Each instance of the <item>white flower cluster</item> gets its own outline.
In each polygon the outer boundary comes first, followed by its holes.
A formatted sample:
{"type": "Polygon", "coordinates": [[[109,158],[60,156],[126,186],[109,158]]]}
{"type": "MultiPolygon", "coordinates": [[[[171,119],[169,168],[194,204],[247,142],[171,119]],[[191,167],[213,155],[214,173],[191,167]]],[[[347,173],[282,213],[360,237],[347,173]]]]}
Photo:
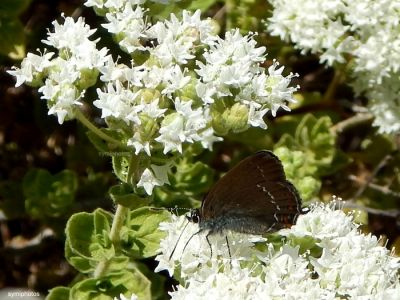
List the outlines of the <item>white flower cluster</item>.
{"type": "Polygon", "coordinates": [[[182,143],[200,142],[205,148],[211,148],[213,143],[222,139],[215,136],[212,124],[212,106],[225,100],[241,104],[244,109],[247,126],[259,126],[266,129],[263,117],[269,109],[274,116],[280,106],[288,111],[287,102],[294,101],[292,95],[297,88],[288,87],[293,74],[286,77],[282,75],[283,67],[279,68],[276,62],[266,70],[259,65],[265,60],[265,47],[257,48],[252,35],[242,36],[239,31],[227,32],[224,39],[216,36],[215,25],[211,20],[201,20],[199,11],[193,14],[183,10],[182,19],[172,14],[170,19],[152,24],[146,23],[146,11],[139,5],[145,1],[121,1],[88,1],[86,5],[107,10],[105,28],[115,35],[121,47],[129,53],[148,56],[144,63],[130,66],[115,62],[105,49],[97,51],[94,42],[88,39],[94,32],[80,19],[76,22],[66,17],[64,25],[54,22],[55,30],[45,43],[59,50],[57,59],[50,60],[53,54],[46,54],[40,57],[31,54],[23,61],[21,69],[9,72],[17,77],[17,86],[26,81],[32,83],[36,77],[46,78],[44,86],[40,88],[44,98],[49,101],[50,113],[58,115],[61,124],[66,116],[73,117],[73,109],[84,92],[81,81],[89,77],[85,70],[95,70],[101,73],[100,80],[105,83],[105,88],[97,90],[98,98],[93,104],[102,110],[102,117],[123,120],[134,132],[126,143],[135,148],[136,154],[142,151],[150,156],[152,148],[157,142],[163,145],[164,153],[177,150],[182,153],[182,143]]]}
{"type": "MultiPolygon", "coordinates": [[[[260,65],[265,62],[265,47],[257,47],[252,33],[244,37],[236,30],[226,33],[224,38],[218,37],[216,23],[209,19],[201,20],[200,11],[193,13],[184,10],[181,17],[171,14],[169,19],[151,24],[149,12],[141,6],[145,0],[92,0],[85,3],[105,15],[106,23],[102,25],[113,35],[121,48],[134,58],[128,65],[113,59],[106,48],[96,50],[96,41],[89,40],[94,33],[80,17],[76,22],[70,17],[64,18],[64,24],[53,23],[54,29],[44,43],[55,48],[58,53],[46,53],[41,56],[30,54],[22,61],[21,68],[8,72],[17,77],[17,86],[25,82],[35,86],[41,86],[39,90],[47,101],[50,114],[56,114],[60,123],[75,117],[80,100],[87,89],[97,83],[99,75],[103,87],[97,89],[97,98],[92,104],[101,110],[101,116],[110,128],[124,135],[121,139],[136,154],[143,153],[150,157],[156,151],[162,150],[164,154],[171,152],[182,152],[185,144],[199,143],[203,148],[211,149],[214,142],[223,140],[221,136],[231,131],[242,132],[252,126],[267,127],[262,117],[270,110],[274,117],[280,107],[289,111],[288,102],[294,102],[293,94],[299,87],[288,87],[294,75],[282,76],[283,69],[275,60],[267,70],[260,65]]],[[[155,174],[154,167],[146,168],[139,183],[150,194],[155,186],[164,184],[168,180],[155,174]]]]}
{"type": "Polygon", "coordinates": [[[392,133],[400,131],[400,101],[399,97],[400,87],[400,41],[399,37],[400,27],[400,0],[362,0],[358,1],[346,0],[304,0],[300,1],[280,0],[270,0],[273,7],[273,14],[268,23],[268,29],[272,35],[276,35],[287,41],[291,41],[304,53],[308,52],[321,54],[320,61],[332,66],[335,62],[344,63],[346,55],[352,58],[351,64],[354,80],[353,85],[356,91],[364,93],[371,101],[371,112],[376,116],[375,125],[379,126],[380,132],[392,133]]]}
{"type": "Polygon", "coordinates": [[[400,280],[398,272],[400,265],[400,259],[390,255],[389,251],[380,245],[376,237],[362,234],[358,231],[352,216],[321,204],[314,206],[308,214],[300,216],[295,226],[281,231],[280,234],[287,237],[287,243],[277,250],[262,237],[227,232],[226,236],[229,243],[229,249],[224,235],[214,235],[209,237],[211,246],[207,243],[205,233],[197,233],[199,229],[197,224],[190,223],[183,217],[172,216],[171,223],[161,223],[160,228],[168,234],[160,243],[161,254],[156,258],[160,263],[155,271],[168,270],[171,276],[175,273],[183,281],[171,295],[175,299],[251,299],[396,299],[400,293],[400,280]],[[313,249],[319,249],[322,254],[313,256],[314,251],[299,252],[300,246],[292,246],[294,240],[314,240],[313,249]],[[231,254],[230,258],[228,248],[231,254]]]}
{"type": "Polygon", "coordinates": [[[66,17],[63,26],[56,21],[53,22],[54,28],[54,32],[49,32],[47,40],[43,40],[44,43],[58,50],[58,56],[54,58],[55,53],[49,52],[39,56],[31,53],[30,52],[21,64],[21,68],[8,72],[17,78],[16,87],[26,82],[30,83],[35,86],[42,86],[38,89],[42,94],[41,98],[47,100],[49,108],[48,114],[56,114],[61,125],[67,117],[72,119],[74,115],[73,111],[76,106],[82,104],[78,101],[84,96],[84,88],[89,86],[94,83],[89,78],[98,74],[98,68],[105,64],[107,49],[96,50],[96,41],[92,41],[88,38],[97,30],[92,30],[84,22],[81,17],[75,22],[71,17],[66,17]]]}

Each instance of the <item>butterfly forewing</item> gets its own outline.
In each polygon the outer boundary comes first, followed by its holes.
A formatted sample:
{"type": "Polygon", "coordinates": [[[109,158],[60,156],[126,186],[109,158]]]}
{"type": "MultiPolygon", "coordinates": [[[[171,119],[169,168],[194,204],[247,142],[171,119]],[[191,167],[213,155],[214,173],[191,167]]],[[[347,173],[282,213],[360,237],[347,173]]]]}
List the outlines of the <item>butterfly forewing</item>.
{"type": "Polygon", "coordinates": [[[210,191],[203,201],[200,213],[200,227],[211,229],[210,232],[226,229],[247,233],[261,233],[278,230],[287,224],[292,224],[301,210],[300,198],[296,190],[286,179],[282,165],[278,158],[272,153],[268,151],[262,151],[243,160],[220,179],[210,191]]]}

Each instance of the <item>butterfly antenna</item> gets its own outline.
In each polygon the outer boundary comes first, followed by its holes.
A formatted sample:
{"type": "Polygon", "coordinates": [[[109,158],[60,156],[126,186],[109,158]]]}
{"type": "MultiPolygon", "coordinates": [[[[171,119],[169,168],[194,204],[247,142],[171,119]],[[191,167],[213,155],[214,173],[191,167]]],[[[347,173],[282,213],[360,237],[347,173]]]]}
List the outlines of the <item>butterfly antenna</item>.
{"type": "Polygon", "coordinates": [[[186,225],[185,225],[180,234],[172,251],[169,257],[169,259],[170,261],[174,253],[181,238],[189,223],[189,221],[187,221],[186,225]]]}
{"type": "Polygon", "coordinates": [[[188,211],[192,210],[190,208],[176,207],[171,208],[157,207],[151,207],[148,209],[155,211],[162,211],[167,210],[167,211],[176,215],[178,215],[178,211],[181,210],[188,211]]]}
{"type": "Polygon", "coordinates": [[[198,234],[202,232],[203,230],[201,229],[195,233],[189,238],[184,247],[182,251],[182,252],[181,256],[183,254],[186,248],[193,237],[198,234]]]}

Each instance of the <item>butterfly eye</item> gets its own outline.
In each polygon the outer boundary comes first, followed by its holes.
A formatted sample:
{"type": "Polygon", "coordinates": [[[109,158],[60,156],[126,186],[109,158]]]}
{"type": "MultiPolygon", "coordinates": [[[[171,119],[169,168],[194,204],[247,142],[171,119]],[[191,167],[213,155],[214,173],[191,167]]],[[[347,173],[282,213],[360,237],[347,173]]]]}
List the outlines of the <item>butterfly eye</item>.
{"type": "Polygon", "coordinates": [[[200,213],[198,209],[194,209],[190,211],[190,215],[185,217],[189,220],[188,221],[195,223],[199,223],[200,219],[200,213]]]}

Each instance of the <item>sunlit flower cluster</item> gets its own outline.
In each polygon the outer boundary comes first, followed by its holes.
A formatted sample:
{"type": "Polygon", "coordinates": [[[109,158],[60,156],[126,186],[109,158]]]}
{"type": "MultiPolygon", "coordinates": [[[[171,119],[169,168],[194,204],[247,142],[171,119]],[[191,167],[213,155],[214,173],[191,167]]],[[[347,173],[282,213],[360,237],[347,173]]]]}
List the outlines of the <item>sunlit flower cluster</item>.
{"type": "Polygon", "coordinates": [[[62,124],[66,118],[74,118],[74,108],[81,104],[80,100],[84,95],[85,89],[96,82],[91,77],[97,77],[98,73],[98,68],[104,64],[108,50],[105,47],[98,51],[96,47],[96,42],[89,39],[96,30],[91,29],[84,22],[81,17],[75,22],[72,18],[68,17],[64,19],[64,24],[60,24],[56,21],[53,21],[54,31],[48,33],[48,38],[42,42],[59,51],[56,57],[54,52],[46,52],[42,55],[28,54],[21,64],[21,68],[8,72],[17,78],[16,87],[26,82],[36,86],[40,86],[39,90],[42,94],[41,98],[47,100],[49,110],[49,114],[57,115],[59,124],[62,124]]]}
{"type": "MultiPolygon", "coordinates": [[[[290,110],[287,103],[294,102],[293,93],[299,88],[288,86],[295,74],[283,75],[283,68],[274,60],[268,68],[264,68],[266,53],[265,47],[257,47],[253,33],[244,36],[237,30],[226,32],[223,39],[217,35],[218,27],[211,19],[202,19],[198,10],[194,13],[183,11],[181,16],[171,14],[169,19],[152,23],[147,10],[142,5],[144,0],[97,1],[86,2],[104,16],[106,21],[103,27],[113,34],[121,49],[132,57],[131,62],[112,57],[106,48],[96,50],[97,40],[93,40],[94,31],[80,18],[75,22],[71,17],[66,17],[63,24],[54,21],[54,30],[44,42],[55,49],[56,53],[45,53],[40,56],[29,54],[21,64],[21,68],[9,72],[17,77],[17,86],[25,82],[38,87],[43,99],[47,100],[50,114],[57,115],[59,122],[76,117],[87,88],[97,84],[97,98],[91,103],[101,111],[101,115],[111,131],[118,135],[120,141],[137,155],[143,154],[150,158],[155,151],[165,154],[177,152],[183,153],[185,145],[197,143],[206,149],[211,149],[214,143],[222,140],[222,136],[230,132],[241,132],[253,126],[267,128],[264,117],[269,110],[274,117],[279,108],[290,110]]],[[[151,193],[154,186],[161,185],[167,181],[157,176],[152,168],[147,168],[138,185],[143,186],[147,193],[151,193]]]]}
{"type": "Polygon", "coordinates": [[[280,0],[272,0],[273,10],[273,15],[268,21],[267,26],[271,34],[279,36],[284,40],[293,42],[295,46],[304,53],[308,52],[320,54],[320,60],[331,66],[335,63],[346,63],[346,56],[352,58],[350,66],[354,79],[353,85],[356,92],[363,93],[370,99],[370,108],[375,117],[375,123],[381,132],[393,133],[400,130],[400,117],[398,112],[400,108],[399,94],[400,86],[400,41],[398,37],[400,30],[400,0],[363,0],[359,1],[341,0],[304,0],[300,1],[280,0]]]}
{"type": "Polygon", "coordinates": [[[156,271],[166,270],[181,280],[180,285],[171,293],[172,299],[200,299],[206,297],[210,299],[342,299],[395,299],[400,293],[400,281],[398,271],[400,264],[400,259],[392,256],[386,248],[380,245],[378,240],[375,236],[361,234],[353,220],[353,216],[332,208],[332,206],[319,204],[313,207],[310,212],[299,217],[296,225],[279,233],[282,237],[281,246],[274,245],[262,237],[228,232],[209,236],[211,246],[206,241],[206,232],[199,232],[198,224],[190,223],[183,217],[172,216],[170,223],[161,223],[160,228],[168,234],[161,242],[160,247],[161,254],[156,257],[159,263],[156,271]]]}

